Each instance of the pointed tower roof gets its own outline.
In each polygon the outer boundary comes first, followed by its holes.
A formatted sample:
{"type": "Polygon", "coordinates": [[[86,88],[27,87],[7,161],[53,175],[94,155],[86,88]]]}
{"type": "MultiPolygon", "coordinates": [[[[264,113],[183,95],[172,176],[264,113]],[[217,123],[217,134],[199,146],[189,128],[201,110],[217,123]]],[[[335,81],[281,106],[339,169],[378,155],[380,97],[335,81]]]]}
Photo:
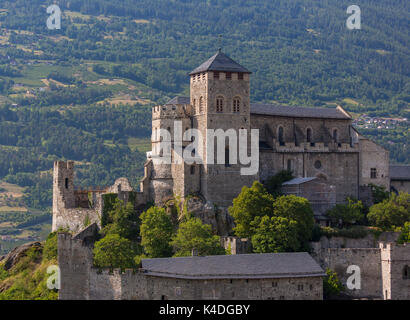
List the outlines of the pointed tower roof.
{"type": "Polygon", "coordinates": [[[219,49],[217,53],[205,62],[191,72],[190,75],[203,72],[210,71],[235,72],[250,73],[250,71],[233,60],[225,54],[219,49]]]}

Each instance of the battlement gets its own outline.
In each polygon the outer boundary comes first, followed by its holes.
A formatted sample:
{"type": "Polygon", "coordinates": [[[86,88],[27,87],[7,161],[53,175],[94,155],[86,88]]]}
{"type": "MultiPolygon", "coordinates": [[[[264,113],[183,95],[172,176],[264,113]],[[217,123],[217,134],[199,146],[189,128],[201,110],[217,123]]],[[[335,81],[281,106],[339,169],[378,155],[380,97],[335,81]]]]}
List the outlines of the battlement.
{"type": "Polygon", "coordinates": [[[313,143],[303,142],[296,146],[295,142],[288,142],[280,143],[275,139],[273,139],[273,144],[278,152],[350,152],[354,153],[355,152],[359,152],[359,148],[357,144],[352,145],[348,143],[329,143],[319,142],[313,143]]]}
{"type": "Polygon", "coordinates": [[[170,105],[160,105],[152,107],[152,118],[153,120],[164,119],[177,119],[186,118],[193,115],[193,109],[191,105],[189,104],[174,104],[170,105]]]}

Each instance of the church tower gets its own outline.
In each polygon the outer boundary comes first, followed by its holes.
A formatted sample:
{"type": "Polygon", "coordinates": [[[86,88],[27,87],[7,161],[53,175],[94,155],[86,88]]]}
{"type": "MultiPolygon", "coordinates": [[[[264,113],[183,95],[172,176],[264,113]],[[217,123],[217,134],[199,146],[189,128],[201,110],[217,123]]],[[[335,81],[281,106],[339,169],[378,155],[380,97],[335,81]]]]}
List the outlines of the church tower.
{"type": "Polygon", "coordinates": [[[238,138],[240,129],[246,129],[248,133],[248,146],[250,142],[250,71],[243,67],[219,50],[217,53],[190,73],[190,103],[193,107],[193,115],[194,127],[198,128],[204,138],[204,145],[202,157],[204,164],[201,169],[201,192],[207,200],[224,207],[231,204],[231,200],[238,195],[244,185],[250,185],[255,178],[254,176],[241,176],[239,158],[237,164],[229,164],[230,154],[235,148],[231,146],[225,138],[225,164],[217,164],[217,138],[214,143],[214,164],[208,163],[207,159],[211,150],[207,150],[207,129],[217,130],[221,129],[225,132],[230,129],[234,129],[238,138]]]}

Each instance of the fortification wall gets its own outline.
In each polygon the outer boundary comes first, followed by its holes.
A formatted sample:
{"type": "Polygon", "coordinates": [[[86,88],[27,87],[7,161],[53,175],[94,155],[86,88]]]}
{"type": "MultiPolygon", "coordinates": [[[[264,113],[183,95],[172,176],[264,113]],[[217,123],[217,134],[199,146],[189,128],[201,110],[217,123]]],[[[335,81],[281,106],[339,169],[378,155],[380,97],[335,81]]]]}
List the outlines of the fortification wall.
{"type": "Polygon", "coordinates": [[[100,215],[95,209],[75,208],[60,208],[59,212],[53,218],[53,224],[55,224],[56,228],[54,231],[56,231],[60,228],[69,230],[73,232],[78,232],[85,227],[86,227],[86,223],[90,224],[95,223],[101,227],[100,215]]]}
{"type": "Polygon", "coordinates": [[[146,275],[143,270],[135,272],[128,270],[122,272],[118,269],[110,270],[106,269],[100,270],[92,268],[89,275],[87,299],[98,300],[198,300],[206,299],[242,300],[290,300],[294,299],[303,300],[321,300],[323,296],[322,281],[321,277],[280,278],[276,279],[234,279],[196,280],[159,277],[146,275]]]}
{"type": "Polygon", "coordinates": [[[312,242],[311,245],[314,251],[317,251],[321,249],[334,248],[379,248],[379,241],[392,242],[396,241],[400,233],[396,232],[383,232],[377,239],[374,235],[370,234],[362,238],[355,239],[351,238],[341,237],[334,237],[328,238],[324,236],[317,242],[312,242]]]}
{"type": "Polygon", "coordinates": [[[381,257],[381,262],[383,274],[383,295],[384,299],[405,300],[410,300],[410,244],[399,245],[392,243],[380,243],[381,257]]]}
{"type": "MultiPolygon", "coordinates": [[[[58,263],[60,270],[61,288],[59,291],[59,300],[85,300],[90,299],[89,285],[90,279],[89,277],[92,264],[92,247],[88,246],[86,242],[86,237],[82,238],[81,237],[73,238],[71,234],[67,233],[58,233],[58,263]]],[[[94,224],[88,228],[94,228],[94,224]]]]}
{"type": "Polygon", "coordinates": [[[339,248],[327,248],[314,253],[312,256],[324,269],[329,268],[336,272],[341,282],[346,287],[345,294],[355,297],[382,298],[382,279],[381,256],[379,248],[349,248],[345,249],[339,248]],[[356,290],[349,290],[347,287],[347,280],[352,274],[347,274],[347,268],[352,265],[360,267],[361,288],[356,290]]]}

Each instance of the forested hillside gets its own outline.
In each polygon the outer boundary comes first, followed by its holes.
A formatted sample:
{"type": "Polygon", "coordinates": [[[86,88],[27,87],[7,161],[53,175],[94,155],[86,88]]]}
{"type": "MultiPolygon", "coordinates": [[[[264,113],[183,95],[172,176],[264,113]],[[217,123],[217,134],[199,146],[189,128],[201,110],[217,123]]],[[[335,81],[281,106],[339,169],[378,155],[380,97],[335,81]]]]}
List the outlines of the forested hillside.
{"type": "MultiPolygon", "coordinates": [[[[347,9],[352,1],[282,0],[73,0],[48,1],[32,0],[0,1],[0,180],[25,188],[19,199],[11,199],[6,207],[48,210],[51,203],[51,167],[55,159],[71,159],[78,162],[77,185],[109,185],[117,177],[126,175],[134,186],[142,174],[145,152],[149,150],[150,120],[150,106],[166,101],[175,94],[188,94],[188,72],[212,55],[219,47],[253,72],[251,98],[255,102],[277,102],[290,105],[329,106],[341,105],[357,117],[364,113],[372,117],[399,118],[410,117],[410,3],[406,0],[375,1],[365,0],[355,3],[361,7],[362,30],[346,29],[347,9]],[[45,26],[49,15],[45,10],[53,2],[62,9],[61,30],[50,30],[45,26]]],[[[363,132],[391,150],[392,162],[409,163],[409,121],[400,121],[386,128],[363,127],[363,132]]]]}

